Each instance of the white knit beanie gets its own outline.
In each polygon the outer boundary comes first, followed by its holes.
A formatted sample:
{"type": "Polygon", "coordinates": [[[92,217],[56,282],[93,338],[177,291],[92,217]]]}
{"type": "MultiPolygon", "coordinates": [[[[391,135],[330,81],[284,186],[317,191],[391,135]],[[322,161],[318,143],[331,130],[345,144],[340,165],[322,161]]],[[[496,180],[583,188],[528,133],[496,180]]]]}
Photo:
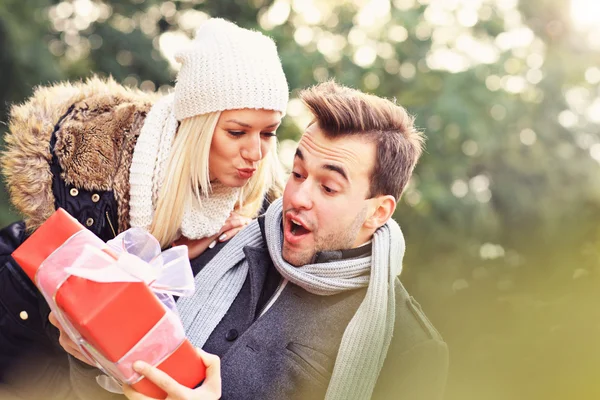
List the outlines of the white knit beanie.
{"type": "Polygon", "coordinates": [[[285,113],[289,96],[288,87],[274,41],[260,32],[240,28],[232,22],[217,18],[212,18],[202,24],[198,30],[190,48],[176,54],[176,60],[182,64],[178,74],[174,92],[174,110],[176,118],[180,121],[193,116],[218,111],[248,108],[274,110],[285,113]]]}
{"type": "MultiPolygon", "coordinates": [[[[164,97],[153,106],[147,116],[135,146],[130,169],[130,226],[150,229],[158,199],[159,190],[163,185],[167,163],[179,121],[197,115],[218,111],[248,108],[273,110],[285,113],[288,100],[288,87],[275,44],[270,38],[258,32],[241,28],[223,19],[210,19],[201,25],[190,48],[176,55],[176,59],[182,64],[173,94],[164,97]]],[[[239,189],[214,185],[210,196],[203,198],[201,205],[196,200],[191,204],[186,204],[180,232],[186,237],[193,239],[210,236],[218,232],[229,215],[238,199],[239,189]]]]}

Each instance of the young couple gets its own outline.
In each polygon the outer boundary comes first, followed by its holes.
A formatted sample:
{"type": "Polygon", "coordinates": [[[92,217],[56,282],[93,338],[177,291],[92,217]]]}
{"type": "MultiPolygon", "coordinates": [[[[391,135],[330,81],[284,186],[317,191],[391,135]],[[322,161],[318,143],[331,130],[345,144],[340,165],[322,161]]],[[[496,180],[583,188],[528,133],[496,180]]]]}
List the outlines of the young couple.
{"type": "MultiPolygon", "coordinates": [[[[38,89],[30,101],[12,110],[3,165],[13,202],[26,218],[1,232],[5,258],[0,271],[10,282],[11,295],[0,294],[5,315],[28,307],[32,316],[25,324],[7,324],[9,340],[0,343],[4,364],[8,366],[19,350],[10,339],[11,332],[26,345],[49,330],[46,320],[58,325],[37,298],[34,289],[8,254],[58,206],[63,207],[106,241],[129,226],[144,226],[165,246],[187,243],[197,288],[193,296],[178,299],[177,305],[188,339],[199,348],[208,367],[206,380],[196,389],[186,389],[150,365],[138,365],[140,372],[164,388],[170,399],[369,399],[441,399],[447,372],[447,346],[399,281],[404,251],[404,238],[392,215],[421,153],[423,140],[406,111],[390,101],[327,81],[299,93],[314,117],[299,141],[291,174],[284,189],[276,156],[275,132],[285,114],[289,89],[272,39],[217,18],[202,24],[190,48],[177,56],[182,65],[173,94],[157,100],[150,95],[122,88],[113,82],[94,79],[83,84],[38,89]]],[[[86,363],[59,325],[60,345],[69,353],[72,390],[79,399],[119,398],[96,385],[97,370],[86,363]]],[[[130,388],[123,387],[128,399],[148,399],[130,388]]]]}

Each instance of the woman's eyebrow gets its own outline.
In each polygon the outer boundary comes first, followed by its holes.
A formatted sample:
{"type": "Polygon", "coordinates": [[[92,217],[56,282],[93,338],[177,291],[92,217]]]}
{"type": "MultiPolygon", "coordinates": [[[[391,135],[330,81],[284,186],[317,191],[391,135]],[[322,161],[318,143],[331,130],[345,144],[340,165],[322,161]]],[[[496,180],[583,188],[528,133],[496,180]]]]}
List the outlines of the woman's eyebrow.
{"type": "Polygon", "coordinates": [[[232,122],[244,127],[248,128],[252,128],[252,126],[248,124],[234,119],[231,119],[226,121],[227,122],[232,122]]]}
{"type": "MultiPolygon", "coordinates": [[[[235,123],[246,128],[252,128],[252,126],[251,125],[244,122],[239,121],[234,119],[229,119],[231,120],[226,120],[226,122],[230,122],[235,123]]],[[[265,127],[265,129],[273,128],[277,126],[280,122],[279,121],[265,127]]]]}

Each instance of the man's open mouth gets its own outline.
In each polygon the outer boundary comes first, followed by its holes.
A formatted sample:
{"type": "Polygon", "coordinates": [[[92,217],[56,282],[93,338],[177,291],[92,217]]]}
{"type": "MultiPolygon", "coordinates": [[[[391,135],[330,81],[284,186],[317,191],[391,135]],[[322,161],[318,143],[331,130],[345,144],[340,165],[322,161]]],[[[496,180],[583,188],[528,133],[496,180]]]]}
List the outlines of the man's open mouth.
{"type": "Polygon", "coordinates": [[[300,236],[308,233],[311,232],[302,225],[302,224],[297,222],[292,219],[289,219],[290,232],[295,236],[300,236]]]}
{"type": "Polygon", "coordinates": [[[312,232],[308,227],[307,223],[298,215],[291,211],[290,211],[285,214],[286,225],[285,223],[287,241],[296,242],[304,236],[312,232]]]}

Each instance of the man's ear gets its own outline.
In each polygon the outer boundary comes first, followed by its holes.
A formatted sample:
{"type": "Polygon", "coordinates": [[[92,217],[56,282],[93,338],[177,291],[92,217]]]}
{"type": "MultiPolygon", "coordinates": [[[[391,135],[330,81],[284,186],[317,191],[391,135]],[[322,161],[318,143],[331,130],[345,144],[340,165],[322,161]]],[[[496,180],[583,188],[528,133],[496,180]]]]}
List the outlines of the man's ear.
{"type": "Polygon", "coordinates": [[[373,202],[372,207],[369,207],[369,215],[365,222],[364,226],[369,229],[375,230],[383,225],[391,218],[396,207],[396,202],[394,197],[390,195],[380,195],[369,200],[373,202]]]}

